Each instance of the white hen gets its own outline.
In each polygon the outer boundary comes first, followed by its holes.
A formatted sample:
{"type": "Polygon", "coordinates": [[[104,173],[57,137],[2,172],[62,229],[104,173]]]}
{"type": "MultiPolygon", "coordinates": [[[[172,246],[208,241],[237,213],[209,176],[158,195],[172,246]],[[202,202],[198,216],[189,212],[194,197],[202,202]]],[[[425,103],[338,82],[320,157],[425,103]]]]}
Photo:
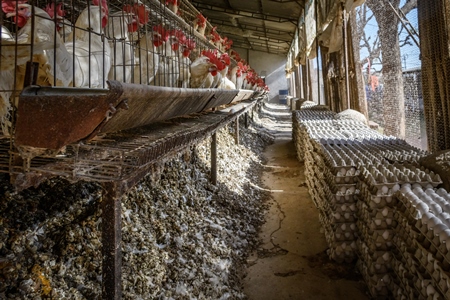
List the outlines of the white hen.
{"type": "Polygon", "coordinates": [[[110,46],[102,37],[102,28],[106,26],[108,13],[106,3],[102,3],[102,7],[96,6],[91,6],[83,10],[79,16],[75,24],[75,28],[69,36],[66,45],[68,51],[74,55],[75,65],[75,75],[73,81],[73,86],[78,87],[106,88],[106,80],[111,67],[110,46]]]}
{"type": "MultiPolygon", "coordinates": [[[[34,8],[27,4],[18,4],[19,9],[16,13],[15,6],[12,12],[7,13],[7,18],[12,16],[23,19],[17,19],[19,24],[24,26],[17,32],[17,44],[31,44],[32,30],[34,27],[33,56],[33,60],[39,62],[40,68],[38,78],[38,84],[45,85],[49,84],[56,85],[68,86],[72,80],[73,71],[72,70],[73,63],[72,58],[67,51],[58,34],[55,35],[55,24],[50,18],[48,14],[43,10],[37,7],[34,8]],[[34,23],[32,22],[31,13],[34,9],[35,14],[34,23]]],[[[19,66],[23,64],[18,62],[17,65],[19,66]]]]}
{"type": "Polygon", "coordinates": [[[139,61],[139,65],[136,66],[134,70],[134,83],[149,84],[152,82],[158,69],[159,63],[159,56],[157,46],[158,44],[155,45],[152,32],[148,32],[143,35],[137,44],[135,55],[139,61]]]}
{"type": "Polygon", "coordinates": [[[108,79],[122,81],[122,82],[131,83],[132,72],[135,59],[133,46],[129,39],[129,30],[136,31],[138,26],[135,16],[131,13],[126,13],[122,11],[113,13],[109,17],[109,21],[106,28],[106,34],[110,41],[109,43],[111,48],[112,66],[109,72],[108,79]]]}
{"type": "Polygon", "coordinates": [[[159,57],[160,57],[159,67],[155,77],[155,81],[156,85],[164,86],[169,87],[177,87],[180,72],[179,63],[179,59],[178,54],[180,42],[180,37],[182,36],[186,38],[182,32],[178,30],[173,30],[167,31],[163,31],[159,33],[167,35],[167,39],[165,42],[159,57]]]}
{"type": "Polygon", "coordinates": [[[51,2],[46,6],[45,10],[49,15],[56,23],[57,30],[62,40],[65,41],[70,33],[72,32],[73,25],[70,21],[65,18],[64,17],[66,13],[64,9],[63,8],[64,3],[62,2],[55,6],[55,2],[51,2]]]}

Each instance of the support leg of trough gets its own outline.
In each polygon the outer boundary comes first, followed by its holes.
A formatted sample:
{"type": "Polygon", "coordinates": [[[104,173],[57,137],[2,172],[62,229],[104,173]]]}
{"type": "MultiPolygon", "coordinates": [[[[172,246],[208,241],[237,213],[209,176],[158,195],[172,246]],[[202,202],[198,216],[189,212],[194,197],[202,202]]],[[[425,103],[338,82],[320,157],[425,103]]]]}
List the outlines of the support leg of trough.
{"type": "Polygon", "coordinates": [[[245,122],[245,128],[248,128],[249,127],[248,118],[248,112],[246,112],[244,117],[245,119],[244,118],[245,122]]]}
{"type": "Polygon", "coordinates": [[[235,140],[236,145],[239,145],[239,116],[237,116],[236,119],[235,123],[236,129],[235,127],[236,131],[235,140]]]}
{"type": "Polygon", "coordinates": [[[117,300],[122,299],[122,261],[121,242],[122,238],[121,225],[121,199],[123,192],[122,185],[117,182],[107,182],[103,184],[102,215],[102,255],[103,259],[102,272],[102,298],[105,300],[117,300]]]}
{"type": "Polygon", "coordinates": [[[217,134],[215,131],[212,136],[211,145],[211,182],[213,185],[217,185],[217,134]]]}

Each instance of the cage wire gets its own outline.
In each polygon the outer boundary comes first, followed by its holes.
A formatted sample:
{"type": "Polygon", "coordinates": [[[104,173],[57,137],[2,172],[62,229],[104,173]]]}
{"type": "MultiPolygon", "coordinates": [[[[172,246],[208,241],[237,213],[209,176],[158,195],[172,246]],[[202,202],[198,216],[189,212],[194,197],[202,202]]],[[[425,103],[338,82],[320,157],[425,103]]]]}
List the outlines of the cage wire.
{"type": "Polygon", "coordinates": [[[409,144],[425,150],[427,149],[427,136],[425,127],[424,110],[422,91],[420,48],[413,40],[419,38],[413,33],[418,31],[418,21],[417,8],[407,9],[400,9],[406,4],[405,0],[397,1],[397,7],[391,7],[386,1],[383,5],[377,1],[368,1],[356,9],[357,29],[352,33],[358,35],[361,63],[363,74],[368,110],[369,120],[377,124],[384,133],[403,137],[409,144]],[[382,41],[390,46],[383,48],[382,41]],[[397,26],[397,36],[392,28],[397,26]]]}

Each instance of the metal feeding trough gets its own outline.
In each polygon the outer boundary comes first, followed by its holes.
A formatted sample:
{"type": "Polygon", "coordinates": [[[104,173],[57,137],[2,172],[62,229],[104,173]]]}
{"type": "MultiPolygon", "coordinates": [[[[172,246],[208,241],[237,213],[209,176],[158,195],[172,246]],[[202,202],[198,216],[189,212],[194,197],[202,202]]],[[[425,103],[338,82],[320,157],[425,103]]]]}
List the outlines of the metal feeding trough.
{"type": "Polygon", "coordinates": [[[255,92],[250,90],[196,89],[161,87],[136,84],[129,84],[117,81],[108,81],[109,89],[81,89],[50,87],[31,86],[24,89],[19,98],[15,134],[15,145],[24,156],[32,157],[37,153],[50,150],[56,151],[67,145],[84,140],[89,140],[100,134],[114,132],[146,125],[151,123],[198,112],[251,98],[255,92]]]}

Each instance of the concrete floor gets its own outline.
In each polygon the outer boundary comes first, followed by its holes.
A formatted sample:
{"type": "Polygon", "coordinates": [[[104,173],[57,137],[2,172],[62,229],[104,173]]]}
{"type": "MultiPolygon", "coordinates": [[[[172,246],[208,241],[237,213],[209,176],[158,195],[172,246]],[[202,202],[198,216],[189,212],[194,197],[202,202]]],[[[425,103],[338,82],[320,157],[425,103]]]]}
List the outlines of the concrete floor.
{"type": "MultiPolygon", "coordinates": [[[[249,299],[259,300],[270,299],[347,299],[368,299],[362,278],[355,273],[353,264],[339,265],[329,260],[326,254],[327,244],[319,221],[318,212],[310,197],[305,183],[304,166],[298,162],[292,141],[284,133],[275,143],[267,148],[264,154],[267,160],[267,166],[263,176],[264,188],[271,190],[272,198],[266,217],[266,221],[260,233],[262,245],[250,258],[244,285],[244,290],[249,299]]],[[[289,119],[283,118],[282,123],[289,122],[289,119]]],[[[285,128],[285,124],[280,125],[285,128]]]]}

